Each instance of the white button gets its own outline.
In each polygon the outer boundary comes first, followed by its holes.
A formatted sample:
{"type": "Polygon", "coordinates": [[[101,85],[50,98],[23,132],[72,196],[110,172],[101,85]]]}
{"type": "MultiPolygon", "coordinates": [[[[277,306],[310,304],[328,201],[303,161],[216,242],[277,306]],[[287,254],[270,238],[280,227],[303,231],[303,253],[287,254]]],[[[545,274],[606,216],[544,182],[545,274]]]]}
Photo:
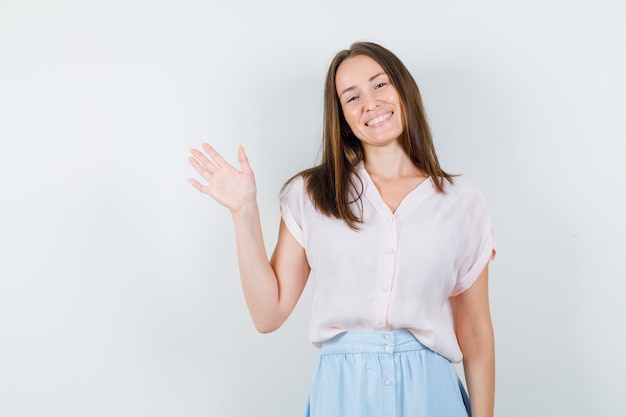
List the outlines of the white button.
{"type": "Polygon", "coordinates": [[[385,341],[386,339],[388,342],[391,338],[391,335],[387,334],[384,336],[385,341]]]}
{"type": "Polygon", "coordinates": [[[394,252],[394,248],[389,248],[385,251],[389,254],[393,254],[394,252]]]}
{"type": "Polygon", "coordinates": [[[386,292],[389,291],[390,287],[386,285],[382,287],[382,291],[386,292]]]}
{"type": "Polygon", "coordinates": [[[391,351],[392,350],[392,346],[390,345],[386,345],[384,349],[387,351],[391,351]]]}
{"type": "Polygon", "coordinates": [[[379,323],[377,326],[379,330],[381,330],[385,329],[385,325],[383,323],[379,323]]]}
{"type": "Polygon", "coordinates": [[[384,385],[386,386],[390,386],[392,384],[391,380],[387,379],[384,381],[384,385]]]}
{"type": "Polygon", "coordinates": [[[392,223],[394,221],[394,217],[389,217],[387,220],[387,222],[392,223]]]}

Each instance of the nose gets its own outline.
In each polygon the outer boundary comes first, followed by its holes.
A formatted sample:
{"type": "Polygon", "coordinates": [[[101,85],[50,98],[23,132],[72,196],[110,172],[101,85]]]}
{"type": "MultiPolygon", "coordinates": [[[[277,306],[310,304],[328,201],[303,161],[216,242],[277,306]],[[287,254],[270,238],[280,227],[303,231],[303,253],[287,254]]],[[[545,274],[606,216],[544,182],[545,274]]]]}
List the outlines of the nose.
{"type": "Polygon", "coordinates": [[[379,105],[378,101],[374,94],[370,92],[371,93],[366,93],[364,96],[364,108],[369,111],[369,110],[373,110],[377,108],[379,105]]]}

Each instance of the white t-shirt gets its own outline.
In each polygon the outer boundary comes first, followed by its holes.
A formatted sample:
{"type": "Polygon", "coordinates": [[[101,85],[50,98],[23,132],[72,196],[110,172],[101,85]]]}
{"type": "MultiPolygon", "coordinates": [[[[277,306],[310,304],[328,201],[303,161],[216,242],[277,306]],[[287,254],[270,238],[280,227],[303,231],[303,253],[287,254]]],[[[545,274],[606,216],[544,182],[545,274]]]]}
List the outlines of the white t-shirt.
{"type": "MultiPolygon", "coordinates": [[[[281,200],[281,213],[288,230],[304,249],[311,269],[312,289],[312,308],[309,337],[316,346],[344,331],[410,330],[421,343],[453,362],[462,361],[462,354],[455,335],[449,297],[460,294],[472,285],[484,268],[495,257],[495,246],[487,206],[482,194],[476,186],[461,178],[454,178],[454,184],[445,183],[445,194],[439,193],[429,177],[408,194],[393,213],[382,199],[362,163],[356,168],[364,186],[362,200],[364,221],[355,232],[341,220],[321,214],[314,208],[301,177],[294,180],[281,200]]],[[[358,202],[353,208],[358,212],[358,202]]]]}

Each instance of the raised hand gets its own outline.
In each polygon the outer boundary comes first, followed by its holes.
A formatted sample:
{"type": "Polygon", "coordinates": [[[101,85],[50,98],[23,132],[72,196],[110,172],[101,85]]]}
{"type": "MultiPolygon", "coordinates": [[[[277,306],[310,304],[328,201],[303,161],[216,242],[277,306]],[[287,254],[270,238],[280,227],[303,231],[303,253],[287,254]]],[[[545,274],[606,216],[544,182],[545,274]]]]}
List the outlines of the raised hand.
{"type": "Polygon", "coordinates": [[[205,153],[197,149],[191,149],[192,157],[188,158],[189,162],[208,184],[204,185],[192,178],[187,181],[198,190],[208,195],[227,208],[233,213],[240,211],[244,207],[256,204],[256,186],[254,176],[243,147],[239,146],[238,155],[239,170],[231,165],[212,147],[208,144],[202,142],[202,147],[205,153]]]}

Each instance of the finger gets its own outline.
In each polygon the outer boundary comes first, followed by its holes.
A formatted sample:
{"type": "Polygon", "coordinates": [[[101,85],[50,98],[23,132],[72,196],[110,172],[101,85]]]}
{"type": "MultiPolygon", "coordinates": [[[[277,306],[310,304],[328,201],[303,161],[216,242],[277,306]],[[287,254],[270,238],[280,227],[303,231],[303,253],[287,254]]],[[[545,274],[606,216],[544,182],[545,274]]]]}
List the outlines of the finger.
{"type": "Polygon", "coordinates": [[[218,167],[216,163],[210,160],[199,150],[195,149],[191,149],[191,153],[200,164],[211,173],[213,173],[218,167]]]}
{"type": "Polygon", "coordinates": [[[204,188],[201,183],[200,183],[196,180],[191,178],[187,180],[192,186],[201,192],[204,192],[204,188]]]}
{"type": "Polygon", "coordinates": [[[240,144],[238,151],[238,159],[242,172],[248,173],[252,173],[252,170],[250,166],[249,161],[245,152],[244,148],[240,144]]]}
{"type": "MultiPolygon", "coordinates": [[[[210,180],[212,173],[207,169],[199,162],[194,158],[189,156],[188,161],[193,168],[206,180],[210,180]]],[[[213,166],[213,170],[216,170],[215,166],[213,166]]]]}
{"type": "Polygon", "coordinates": [[[227,166],[229,165],[227,161],[210,145],[207,143],[202,143],[202,147],[213,160],[218,168],[221,166],[227,166]]]}

